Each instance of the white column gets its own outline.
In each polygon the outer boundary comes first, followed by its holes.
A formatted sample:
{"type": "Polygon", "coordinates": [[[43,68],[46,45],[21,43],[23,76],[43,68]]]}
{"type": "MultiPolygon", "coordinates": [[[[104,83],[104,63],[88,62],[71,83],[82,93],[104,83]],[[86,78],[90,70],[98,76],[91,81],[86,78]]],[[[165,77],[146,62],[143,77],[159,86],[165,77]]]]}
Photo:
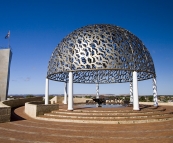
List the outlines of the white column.
{"type": "Polygon", "coordinates": [[[97,83],[96,86],[96,98],[99,99],[99,83],[97,83]]]}
{"type": "Polygon", "coordinates": [[[45,92],[45,105],[48,105],[49,97],[49,79],[47,77],[46,79],[45,92]]]}
{"type": "Polygon", "coordinates": [[[130,82],[130,104],[133,104],[133,84],[134,83],[130,82]]]}
{"type": "Polygon", "coordinates": [[[153,78],[153,96],[154,106],[158,106],[157,93],[157,87],[156,82],[156,78],[153,78]]]}
{"type": "Polygon", "coordinates": [[[64,90],[64,102],[62,103],[67,104],[67,83],[65,81],[64,90]]]}
{"type": "Polygon", "coordinates": [[[138,95],[138,88],[137,77],[137,73],[135,70],[133,73],[133,110],[139,110],[139,106],[138,95]]]}
{"type": "Polygon", "coordinates": [[[69,87],[68,91],[69,89],[68,98],[68,110],[73,110],[73,73],[71,72],[69,72],[69,87]]]}

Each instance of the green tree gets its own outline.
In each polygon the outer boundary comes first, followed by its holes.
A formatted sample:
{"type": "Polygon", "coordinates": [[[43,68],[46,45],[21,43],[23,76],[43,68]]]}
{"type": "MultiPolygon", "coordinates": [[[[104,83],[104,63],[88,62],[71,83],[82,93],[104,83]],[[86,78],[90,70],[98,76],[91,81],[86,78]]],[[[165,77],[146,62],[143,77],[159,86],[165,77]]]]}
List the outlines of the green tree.
{"type": "Polygon", "coordinates": [[[146,102],[146,100],[144,96],[141,96],[139,99],[140,102],[146,102]]]}
{"type": "Polygon", "coordinates": [[[51,100],[54,96],[55,95],[49,95],[49,100],[51,100]]]}
{"type": "Polygon", "coordinates": [[[148,96],[148,98],[149,102],[153,102],[153,96],[148,96]]]}
{"type": "Polygon", "coordinates": [[[36,97],[34,95],[30,94],[25,96],[27,97],[26,98],[36,97]]]}
{"type": "Polygon", "coordinates": [[[169,96],[164,96],[163,102],[168,102],[169,98],[169,96]]]}
{"type": "Polygon", "coordinates": [[[88,95],[90,96],[85,96],[85,98],[91,98],[93,96],[88,95]]]}
{"type": "Polygon", "coordinates": [[[130,101],[130,96],[126,96],[125,99],[125,101],[130,101]]]}

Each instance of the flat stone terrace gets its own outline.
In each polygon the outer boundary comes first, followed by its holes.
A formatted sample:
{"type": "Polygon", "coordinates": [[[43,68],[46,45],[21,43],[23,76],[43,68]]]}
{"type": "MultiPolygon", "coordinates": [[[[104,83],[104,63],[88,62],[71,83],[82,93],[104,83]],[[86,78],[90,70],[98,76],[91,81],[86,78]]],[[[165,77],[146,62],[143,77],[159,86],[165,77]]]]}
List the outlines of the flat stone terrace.
{"type": "MultiPolygon", "coordinates": [[[[12,122],[4,123],[0,123],[0,143],[59,143],[116,143],[139,143],[137,142],[144,143],[173,143],[173,120],[165,121],[161,122],[130,124],[91,124],[87,123],[83,124],[81,123],[59,122],[46,121],[33,119],[27,116],[24,112],[24,107],[21,107],[14,110],[12,116],[12,122]]],[[[85,109],[80,109],[77,107],[74,108],[77,110],[96,110],[105,111],[110,109],[93,108],[85,109]]],[[[131,110],[131,106],[126,108],[117,108],[111,110],[131,110]]],[[[167,111],[173,111],[173,107],[163,106],[167,111]]],[[[63,109],[67,109],[66,106],[59,106],[63,109]]]]}

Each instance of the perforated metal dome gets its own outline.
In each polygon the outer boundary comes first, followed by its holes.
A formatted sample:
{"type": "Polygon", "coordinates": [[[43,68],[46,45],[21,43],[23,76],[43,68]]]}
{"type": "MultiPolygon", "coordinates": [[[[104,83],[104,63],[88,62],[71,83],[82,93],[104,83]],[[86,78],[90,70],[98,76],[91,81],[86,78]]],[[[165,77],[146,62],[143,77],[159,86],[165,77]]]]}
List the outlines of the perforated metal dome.
{"type": "Polygon", "coordinates": [[[68,72],[73,70],[73,83],[113,83],[132,82],[132,72],[137,70],[138,74],[138,80],[144,80],[149,79],[156,76],[155,71],[154,64],[149,52],[140,39],[128,31],[124,29],[117,26],[104,24],[99,24],[95,25],[91,25],[80,28],[74,31],[64,38],[58,45],[53,52],[49,62],[47,76],[48,79],[57,81],[68,82],[68,72]]]}

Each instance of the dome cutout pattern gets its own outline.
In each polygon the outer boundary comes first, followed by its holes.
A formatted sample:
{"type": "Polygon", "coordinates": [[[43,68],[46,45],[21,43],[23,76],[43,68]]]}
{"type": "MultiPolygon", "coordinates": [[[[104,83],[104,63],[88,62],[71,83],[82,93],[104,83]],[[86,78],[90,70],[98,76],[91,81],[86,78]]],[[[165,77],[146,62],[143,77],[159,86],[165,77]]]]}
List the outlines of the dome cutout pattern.
{"type": "Polygon", "coordinates": [[[144,80],[149,79],[156,76],[155,71],[154,64],[149,52],[140,39],[128,31],[124,29],[113,25],[99,24],[96,25],[91,25],[80,28],[76,30],[71,33],[60,42],[52,54],[48,67],[47,78],[53,80],[57,81],[68,82],[68,72],[73,70],[73,83],[113,83],[132,82],[132,72],[137,70],[138,74],[138,80],[144,80]]]}

